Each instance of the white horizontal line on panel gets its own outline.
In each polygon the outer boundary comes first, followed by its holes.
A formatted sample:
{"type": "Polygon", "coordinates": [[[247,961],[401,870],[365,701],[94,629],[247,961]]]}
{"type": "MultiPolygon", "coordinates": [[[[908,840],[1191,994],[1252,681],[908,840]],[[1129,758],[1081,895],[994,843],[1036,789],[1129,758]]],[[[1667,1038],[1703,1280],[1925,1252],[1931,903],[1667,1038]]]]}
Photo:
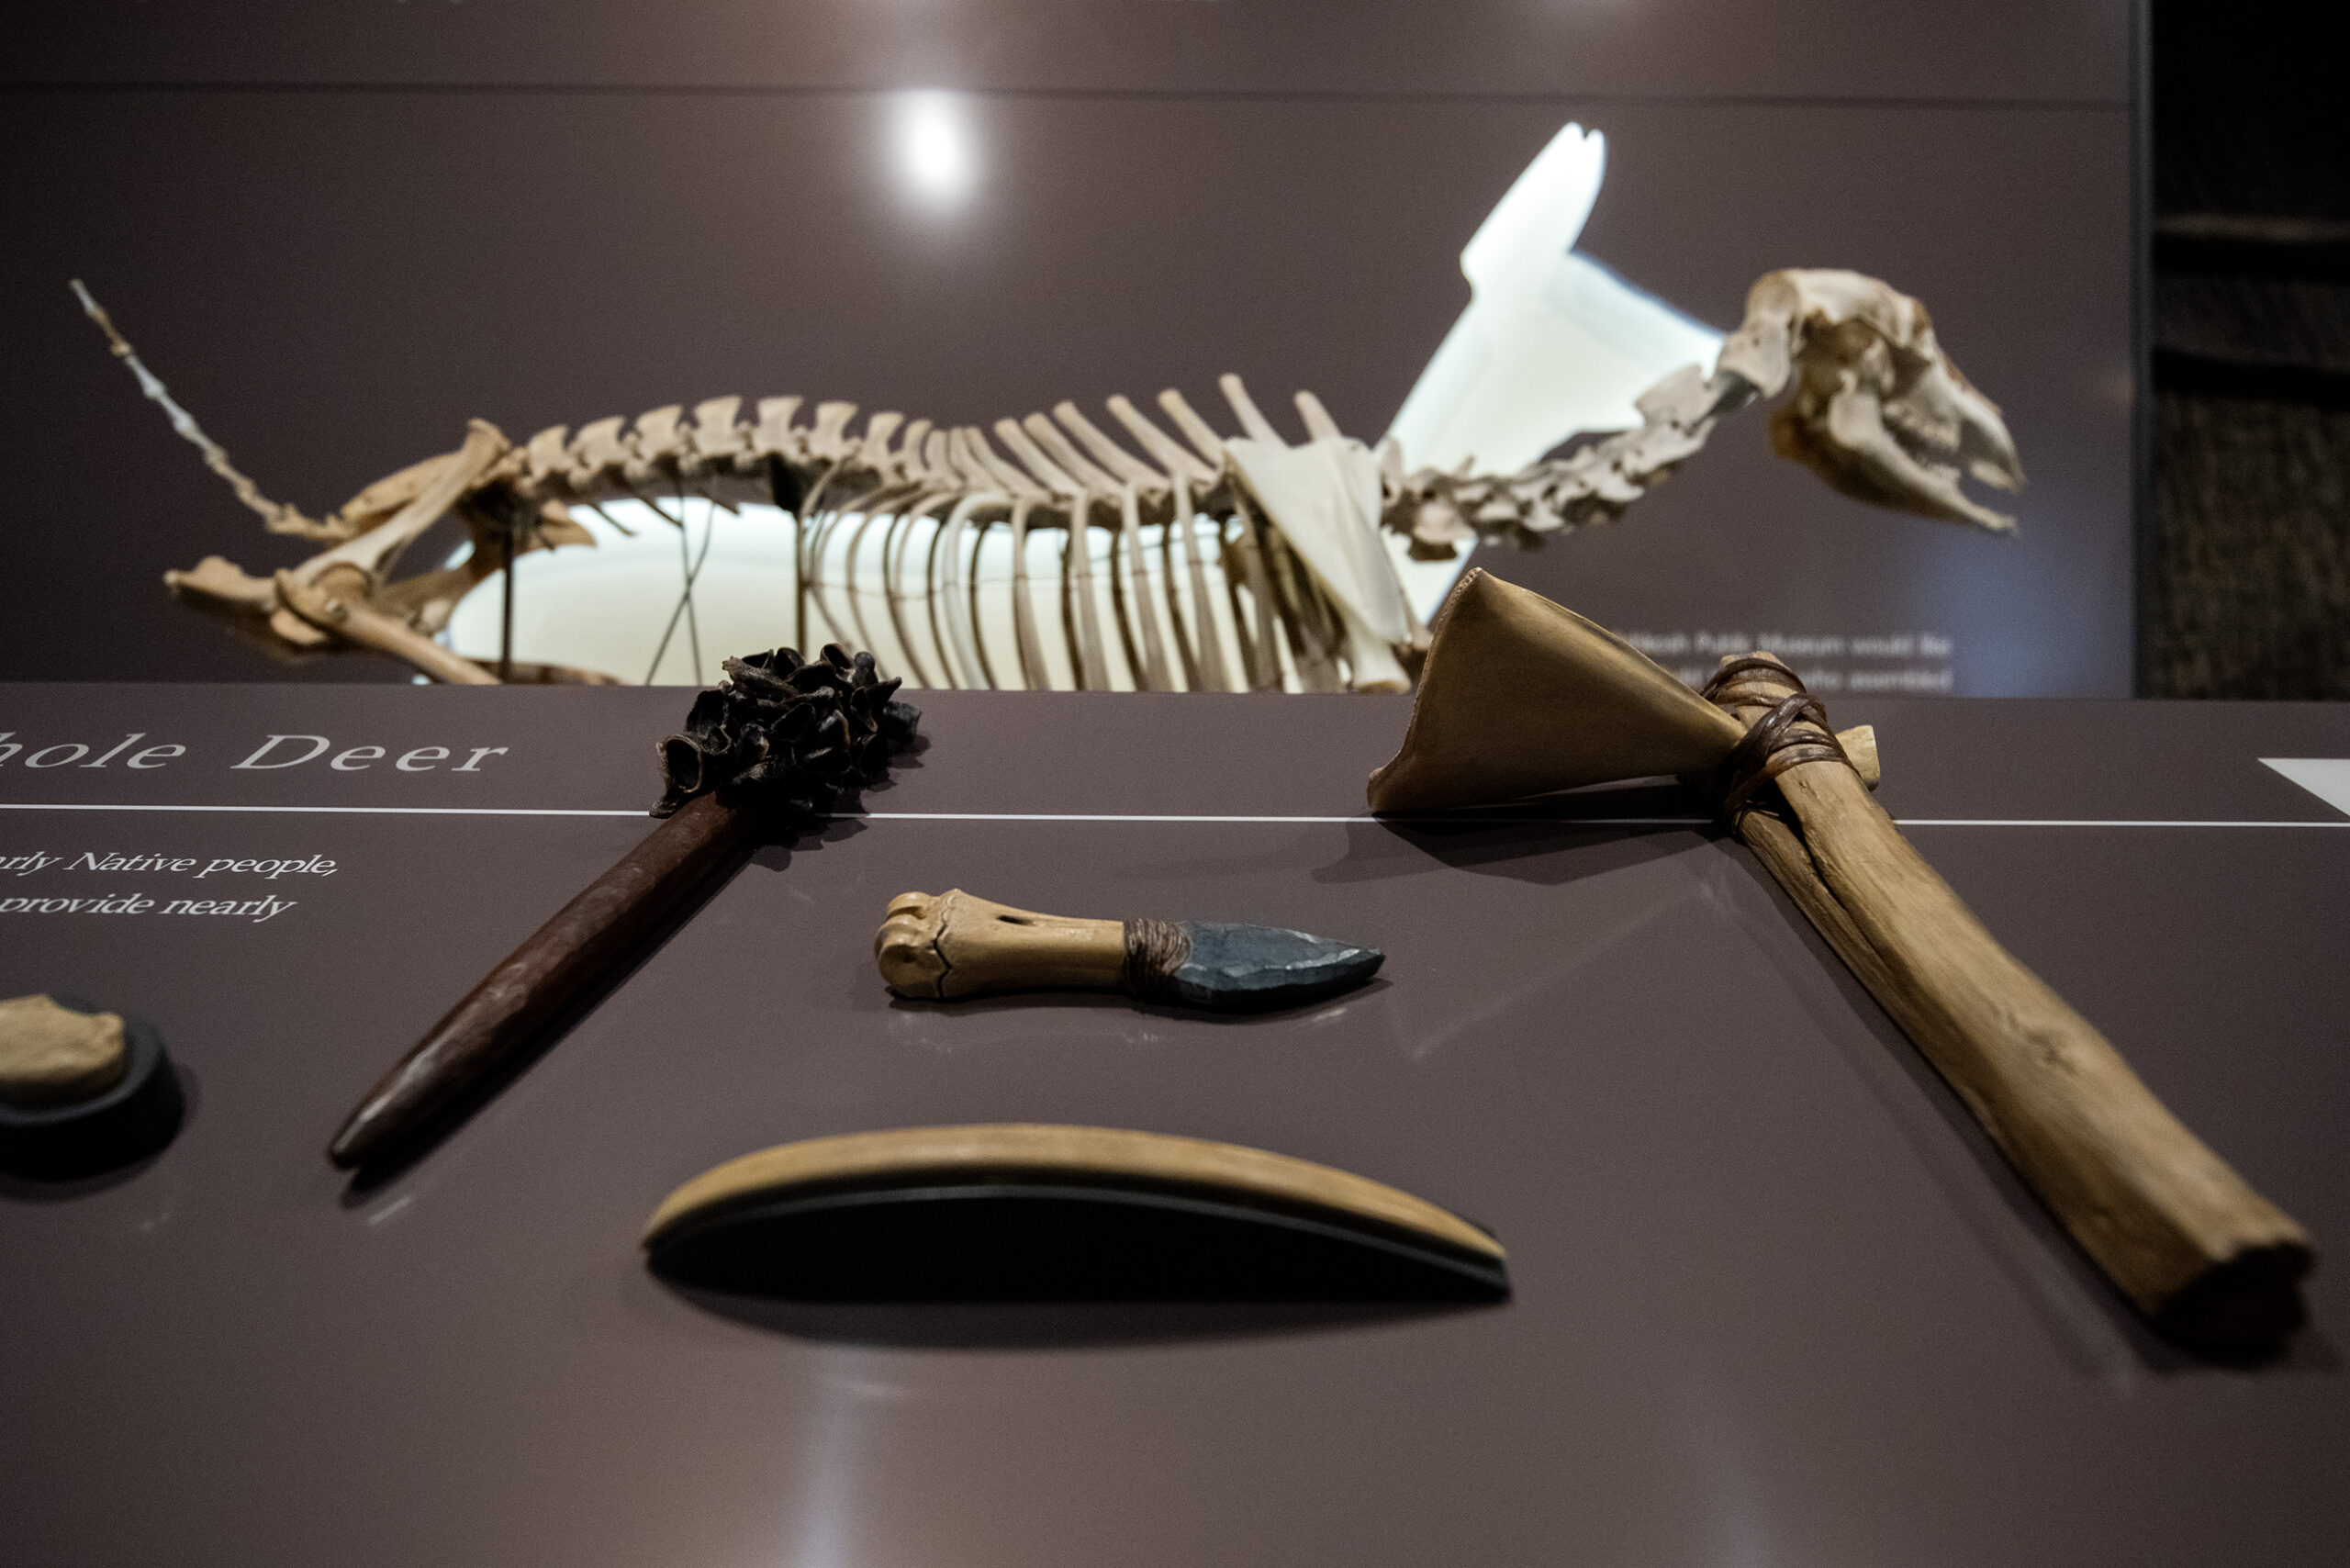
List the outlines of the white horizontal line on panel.
{"type": "Polygon", "coordinates": [[[352,814],[406,814],[492,816],[619,817],[647,815],[644,810],[516,808],[457,808],[288,805],[197,804],[118,804],[0,802],[0,810],[45,811],[352,814]]]}
{"type": "Polygon", "coordinates": [[[1547,823],[1592,826],[1607,825],[1701,825],[1711,819],[1693,816],[1598,818],[1561,818],[1547,816],[1449,815],[1400,815],[1382,818],[1365,814],[1341,815],[1288,815],[871,812],[841,817],[834,820],[1217,823],[1366,823],[1382,822],[1411,823],[1439,823],[1456,825],[1547,823]]]}
{"type": "MultiPolygon", "coordinates": [[[[827,820],[856,821],[1254,824],[1440,823],[1455,826],[1499,825],[1605,826],[1698,826],[1712,820],[1698,816],[1582,818],[1554,816],[1453,815],[1371,816],[1367,814],[1338,815],[939,812],[844,813],[827,820]]],[[[189,812],[647,818],[644,809],[491,808],[325,805],[155,804],[0,802],[0,811],[189,812]]],[[[2033,819],[1894,819],[1904,827],[2234,829],[2350,828],[2350,820],[2033,819]]]]}

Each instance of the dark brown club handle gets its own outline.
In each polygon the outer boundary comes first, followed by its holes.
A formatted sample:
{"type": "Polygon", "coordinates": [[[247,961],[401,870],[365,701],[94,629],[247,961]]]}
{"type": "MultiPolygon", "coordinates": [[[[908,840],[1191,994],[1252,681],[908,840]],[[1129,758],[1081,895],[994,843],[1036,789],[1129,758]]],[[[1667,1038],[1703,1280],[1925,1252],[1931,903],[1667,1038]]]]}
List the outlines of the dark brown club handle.
{"type": "Polygon", "coordinates": [[[678,810],[509,955],[382,1078],[343,1124],[328,1148],[329,1159],[345,1169],[363,1167],[401,1148],[475,1085],[509,1061],[699,883],[757,837],[756,816],[704,794],[678,810]]]}

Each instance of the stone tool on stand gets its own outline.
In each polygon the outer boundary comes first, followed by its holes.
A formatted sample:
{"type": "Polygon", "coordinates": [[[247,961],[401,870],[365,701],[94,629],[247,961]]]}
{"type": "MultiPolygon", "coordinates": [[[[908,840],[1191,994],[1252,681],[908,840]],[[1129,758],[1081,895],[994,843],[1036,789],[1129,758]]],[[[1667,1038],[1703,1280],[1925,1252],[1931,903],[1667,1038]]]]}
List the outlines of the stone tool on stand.
{"type": "Polygon", "coordinates": [[[666,792],[652,812],[663,823],[498,965],[376,1083],[333,1137],[328,1158],[340,1168],[364,1168],[397,1159],[455,1109],[525,1058],[545,1031],[630,956],[699,886],[735,865],[764,839],[797,831],[833,808],[842,795],[881,780],[893,755],[912,741],[919,711],[892,700],[899,681],[878,679],[871,655],[830,646],[812,663],[789,649],[724,662],[729,679],[697,697],[684,731],[659,743],[666,792]]]}
{"type": "Polygon", "coordinates": [[[80,999],[42,993],[0,1000],[0,1173],[50,1181],[85,1177],[118,1169],[160,1150],[180,1127],[186,1108],[176,1073],[155,1025],[139,1017],[103,1010],[80,999]]]}
{"type": "Polygon", "coordinates": [[[2169,1338],[2198,1349],[2240,1353],[2276,1344],[2303,1320],[2299,1282],[2314,1261],[2311,1238],[2172,1115],[2098,1030],[1996,941],[1870,797],[1817,701],[1785,666],[1762,655],[1728,660],[1702,697],[1611,633],[1538,595],[1472,570],[1455,589],[1438,618],[1410,727],[1396,757],[1371,776],[1368,801],[1378,813],[1412,813],[1490,803],[1608,781],[1671,775],[1705,782],[1722,816],[1969,1108],[2019,1173],[2097,1266],[2169,1338]]]}

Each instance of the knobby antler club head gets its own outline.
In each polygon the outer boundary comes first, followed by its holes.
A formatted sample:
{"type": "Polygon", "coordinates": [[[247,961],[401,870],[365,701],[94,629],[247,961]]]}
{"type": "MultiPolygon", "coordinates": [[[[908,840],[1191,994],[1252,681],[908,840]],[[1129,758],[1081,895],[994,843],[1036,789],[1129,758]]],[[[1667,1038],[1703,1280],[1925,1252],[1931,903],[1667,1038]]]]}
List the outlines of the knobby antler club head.
{"type": "Polygon", "coordinates": [[[893,700],[901,680],[879,678],[872,655],[830,645],[811,663],[789,648],[724,661],[728,680],[698,695],[682,733],[663,740],[658,750],[666,790],[652,814],[666,819],[698,796],[711,794],[794,825],[828,810],[844,795],[881,780],[894,754],[912,743],[920,714],[912,705],[893,700]]]}
{"type": "Polygon", "coordinates": [[[1371,807],[1386,813],[1480,804],[1619,778],[1678,773],[1703,781],[1739,834],[1889,1014],[1953,1087],[2035,1193],[2114,1284],[2165,1334],[2194,1348],[2237,1353],[2271,1347],[2303,1319],[2298,1282],[2314,1260],[2310,1238],[2163,1107],[2103,1036],[1997,942],[1869,797],[1860,772],[1874,753],[1855,733],[1831,736],[1819,706],[1785,666],[1763,654],[1729,660],[1702,698],[1599,627],[1526,590],[1472,573],[1455,591],[1437,622],[1419,697],[1401,751],[1369,783],[1371,807]]]}
{"type": "Polygon", "coordinates": [[[913,740],[920,711],[893,699],[899,682],[878,678],[872,656],[828,646],[814,662],[788,648],[725,663],[729,680],[697,698],[684,731],[659,744],[666,790],[653,812],[662,824],[506,958],[382,1079],[351,1114],[330,1146],[329,1159],[346,1169],[386,1162],[414,1148],[424,1132],[528,1048],[543,1029],[621,962],[699,885],[732,868],[761,838],[789,834],[885,776],[890,758],[913,740]]]}

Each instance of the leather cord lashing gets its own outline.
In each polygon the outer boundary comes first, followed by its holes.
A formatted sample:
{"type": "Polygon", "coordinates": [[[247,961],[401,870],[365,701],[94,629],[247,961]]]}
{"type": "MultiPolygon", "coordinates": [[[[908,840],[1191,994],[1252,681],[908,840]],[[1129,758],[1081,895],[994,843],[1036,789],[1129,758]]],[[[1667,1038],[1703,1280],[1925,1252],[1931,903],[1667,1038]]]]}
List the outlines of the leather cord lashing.
{"type": "Polygon", "coordinates": [[[1775,659],[1751,655],[1729,661],[1708,680],[1699,694],[1713,702],[1743,673],[1766,670],[1776,680],[1794,686],[1794,692],[1777,700],[1751,728],[1715,771],[1710,789],[1718,814],[1726,822],[1735,823],[1753,794],[1788,769],[1805,763],[1833,760],[1851,767],[1851,760],[1828,722],[1824,708],[1792,670],[1775,659]]]}
{"type": "Polygon", "coordinates": [[[1124,922],[1125,958],[1122,979],[1129,994],[1140,1000],[1169,1003],[1180,1000],[1175,975],[1191,957],[1191,942],[1181,925],[1145,917],[1124,922]]]}

